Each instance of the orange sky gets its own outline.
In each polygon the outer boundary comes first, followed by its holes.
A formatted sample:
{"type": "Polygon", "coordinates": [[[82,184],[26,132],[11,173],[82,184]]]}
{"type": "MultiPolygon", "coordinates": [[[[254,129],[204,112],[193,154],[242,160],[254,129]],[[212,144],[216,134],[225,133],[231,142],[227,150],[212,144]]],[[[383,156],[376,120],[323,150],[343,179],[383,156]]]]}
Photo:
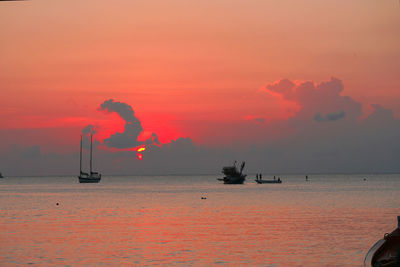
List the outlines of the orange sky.
{"type": "MultiPolygon", "coordinates": [[[[250,118],[262,117],[271,120],[283,120],[296,110],[296,105],[273,96],[259,95],[263,85],[280,79],[324,81],[335,75],[346,85],[343,93],[364,104],[380,104],[393,110],[396,117],[400,117],[400,9],[398,1],[329,1],[268,1],[264,0],[236,1],[78,1],[31,0],[23,2],[0,2],[0,129],[51,128],[79,129],[89,124],[96,124],[111,131],[124,127],[117,115],[98,111],[99,104],[111,98],[131,105],[146,131],[158,133],[161,143],[183,136],[190,136],[195,142],[212,145],[224,139],[229,143],[236,138],[227,136],[220,136],[215,125],[243,123],[250,118]]],[[[76,140],[66,135],[60,138],[71,141],[76,140]]]]}

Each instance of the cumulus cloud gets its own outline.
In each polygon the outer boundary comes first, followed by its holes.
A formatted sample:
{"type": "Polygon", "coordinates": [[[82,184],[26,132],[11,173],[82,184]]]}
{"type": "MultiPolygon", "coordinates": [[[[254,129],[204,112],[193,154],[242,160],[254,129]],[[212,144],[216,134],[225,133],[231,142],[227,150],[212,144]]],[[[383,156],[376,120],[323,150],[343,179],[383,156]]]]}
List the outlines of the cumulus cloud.
{"type": "Polygon", "coordinates": [[[269,84],[266,85],[266,90],[267,88],[270,92],[274,92],[277,93],[281,95],[285,98],[287,99],[291,99],[292,98],[293,90],[294,86],[295,88],[295,84],[291,81],[287,79],[283,79],[276,82],[269,84]]]}
{"type": "MultiPolygon", "coordinates": [[[[400,136],[400,121],[395,119],[391,110],[386,109],[379,105],[370,105],[374,110],[370,116],[362,120],[362,104],[347,96],[343,95],[344,87],[342,81],[336,78],[318,84],[310,81],[302,82],[292,82],[288,80],[282,80],[265,86],[266,91],[272,94],[278,95],[287,100],[292,101],[300,107],[297,113],[287,120],[288,130],[292,133],[276,140],[277,141],[267,149],[276,151],[276,159],[271,159],[275,166],[279,166],[280,161],[291,162],[291,167],[287,166],[287,169],[321,171],[337,172],[341,171],[372,172],[385,170],[390,171],[398,170],[396,160],[400,155],[400,142],[398,136],[400,136]],[[334,123],[320,123],[322,122],[336,122],[334,123]]],[[[254,154],[263,153],[261,150],[254,154]]]]}
{"type": "MultiPolygon", "coordinates": [[[[399,170],[398,158],[400,158],[400,121],[394,118],[392,111],[378,105],[370,105],[375,110],[366,119],[362,119],[362,104],[349,97],[344,95],[344,85],[338,78],[332,78],[327,81],[319,83],[308,81],[302,82],[286,80],[281,80],[266,86],[264,93],[273,94],[278,102],[279,98],[293,103],[297,108],[289,118],[279,120],[263,121],[269,114],[258,113],[252,116],[247,116],[242,124],[232,124],[233,131],[226,132],[231,136],[239,133],[237,142],[224,147],[206,147],[195,144],[191,138],[179,138],[163,145],[148,147],[142,161],[137,161],[135,151],[123,151],[111,154],[104,154],[103,166],[108,166],[110,172],[134,173],[219,173],[221,166],[235,160],[243,160],[247,161],[246,173],[265,171],[272,173],[286,172],[368,172],[395,171],[399,170]],[[245,141],[252,142],[243,147],[245,141]],[[274,139],[269,139],[272,132],[274,139]]],[[[124,106],[126,115],[130,121],[135,121],[133,110],[124,106]]],[[[145,143],[150,144],[158,144],[157,134],[153,134],[145,143]]],[[[224,129],[225,125],[219,126],[224,129]]]]}
{"type": "Polygon", "coordinates": [[[139,125],[141,130],[141,128],[140,121],[135,117],[134,112],[131,106],[125,103],[119,102],[112,99],[111,99],[104,101],[100,106],[100,110],[104,110],[110,112],[115,112],[123,119],[128,123],[133,124],[131,123],[135,123],[139,125]]]}
{"type": "Polygon", "coordinates": [[[135,113],[132,107],[125,103],[112,100],[114,99],[110,99],[103,102],[100,106],[99,110],[105,111],[110,113],[113,112],[117,113],[125,122],[124,128],[124,132],[116,132],[109,137],[103,140],[103,142],[107,147],[120,149],[133,148],[143,145],[160,145],[157,134],[155,133],[151,133],[150,137],[143,141],[138,140],[139,136],[143,133],[143,128],[139,119],[135,115],[135,113]]]}
{"type": "MultiPolygon", "coordinates": [[[[136,160],[137,152],[128,149],[104,150],[99,149],[95,151],[95,167],[104,174],[189,174],[212,173],[218,175],[222,166],[235,160],[243,160],[247,161],[245,173],[260,172],[276,173],[373,172],[400,172],[400,120],[396,119],[391,110],[377,104],[371,105],[373,112],[363,120],[362,104],[345,95],[344,85],[339,79],[333,78],[322,83],[281,80],[266,86],[263,94],[273,94],[276,101],[284,99],[297,107],[289,118],[271,119],[268,113],[262,114],[261,109],[251,117],[244,117],[247,112],[240,110],[240,122],[220,122],[211,129],[215,136],[209,135],[209,140],[219,136],[234,136],[238,142],[223,146],[200,145],[189,138],[179,138],[166,144],[160,144],[155,133],[143,142],[137,140],[143,129],[131,106],[111,99],[104,102],[100,109],[105,111],[118,113],[125,122],[125,130],[121,133],[115,133],[108,138],[107,146],[120,147],[134,147],[139,144],[146,145],[142,161],[136,160]],[[262,118],[268,118],[268,123],[262,123],[262,118]]],[[[78,145],[75,154],[65,155],[51,155],[44,152],[50,149],[37,146],[13,147],[0,155],[1,166],[5,173],[22,174],[46,174],[61,173],[76,174],[79,164],[78,145]]],[[[25,135],[40,135],[33,130],[24,129],[17,135],[15,131],[9,132],[0,130],[0,139],[10,145],[12,138],[19,136],[16,140],[22,140],[25,135]]],[[[95,132],[92,124],[83,129],[83,133],[95,132]]],[[[238,105],[241,109],[247,105],[238,105]]]]}
{"type": "Polygon", "coordinates": [[[143,142],[137,140],[139,136],[143,130],[141,123],[138,118],[135,117],[134,111],[130,105],[110,99],[103,102],[100,106],[100,110],[108,112],[116,112],[125,122],[124,130],[122,133],[118,132],[114,133],[108,138],[104,139],[104,144],[109,147],[116,148],[131,148],[139,146],[143,144],[143,142]]]}
{"type": "Polygon", "coordinates": [[[335,113],[331,113],[327,114],[324,116],[319,113],[318,113],[314,116],[314,120],[318,122],[323,122],[336,121],[341,119],[345,117],[346,114],[343,110],[335,113]]]}
{"type": "Polygon", "coordinates": [[[146,145],[153,145],[155,144],[160,145],[160,143],[158,139],[158,136],[154,133],[153,132],[150,138],[149,138],[145,141],[146,145]]]}
{"type": "Polygon", "coordinates": [[[342,94],[344,87],[342,81],[333,77],[328,81],[317,84],[311,81],[299,82],[294,83],[286,79],[266,85],[265,90],[272,94],[279,95],[284,99],[292,101],[300,107],[299,111],[293,115],[289,122],[300,128],[306,123],[308,124],[314,122],[345,120],[354,122],[359,119],[362,114],[362,104],[347,96],[343,96],[342,94]],[[325,116],[320,114],[326,114],[325,116]]]}
{"type": "Polygon", "coordinates": [[[191,149],[194,147],[195,147],[193,140],[190,138],[181,137],[176,140],[170,140],[172,141],[164,146],[169,147],[170,147],[176,150],[177,151],[186,151],[191,149]]]}

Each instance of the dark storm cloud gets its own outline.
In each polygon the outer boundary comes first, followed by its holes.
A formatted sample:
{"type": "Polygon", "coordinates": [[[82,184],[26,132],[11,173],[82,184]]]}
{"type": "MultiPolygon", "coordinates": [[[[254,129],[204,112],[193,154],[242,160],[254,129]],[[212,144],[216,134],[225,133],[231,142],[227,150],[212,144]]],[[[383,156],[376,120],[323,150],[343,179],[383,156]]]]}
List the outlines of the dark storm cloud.
{"type": "Polygon", "coordinates": [[[343,110],[335,113],[331,113],[327,114],[324,116],[319,113],[318,113],[314,116],[314,120],[318,122],[325,122],[336,121],[341,119],[345,117],[346,114],[343,110]]]}
{"type": "Polygon", "coordinates": [[[104,140],[104,144],[109,147],[118,148],[129,148],[136,147],[144,143],[136,140],[143,130],[141,123],[135,116],[134,111],[131,106],[121,102],[114,101],[112,98],[103,102],[100,106],[100,110],[108,112],[116,112],[125,122],[124,130],[122,133],[118,132],[114,133],[108,138],[104,140]]]}

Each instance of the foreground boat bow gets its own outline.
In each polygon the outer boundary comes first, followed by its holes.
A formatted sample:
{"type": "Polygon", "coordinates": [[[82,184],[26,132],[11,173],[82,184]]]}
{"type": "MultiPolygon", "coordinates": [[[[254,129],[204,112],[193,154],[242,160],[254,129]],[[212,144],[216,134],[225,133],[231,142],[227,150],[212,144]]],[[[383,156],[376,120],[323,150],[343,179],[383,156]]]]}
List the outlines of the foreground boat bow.
{"type": "Polygon", "coordinates": [[[364,261],[364,267],[400,267],[400,216],[398,216],[398,227],[393,232],[385,234],[383,239],[376,242],[371,248],[366,255],[364,261]]]}

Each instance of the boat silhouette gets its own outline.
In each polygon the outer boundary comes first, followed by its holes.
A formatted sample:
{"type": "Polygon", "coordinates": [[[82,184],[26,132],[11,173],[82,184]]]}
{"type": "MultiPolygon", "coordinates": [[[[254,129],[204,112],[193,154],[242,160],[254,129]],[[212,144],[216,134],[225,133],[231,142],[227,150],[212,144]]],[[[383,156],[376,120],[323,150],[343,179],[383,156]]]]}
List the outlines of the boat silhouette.
{"type": "Polygon", "coordinates": [[[226,184],[243,184],[243,183],[245,180],[246,175],[242,174],[245,164],[245,162],[243,161],[240,168],[240,171],[238,171],[236,164],[236,160],[235,163],[234,162],[233,166],[229,166],[223,167],[222,172],[225,176],[222,178],[218,178],[219,181],[223,181],[225,185],[226,184]]]}
{"type": "Polygon", "coordinates": [[[278,179],[268,180],[259,179],[255,179],[255,180],[258,184],[271,183],[273,184],[278,183],[278,184],[282,183],[282,181],[279,177],[278,179]]]}
{"type": "Polygon", "coordinates": [[[390,233],[386,233],[383,239],[378,240],[370,249],[366,255],[364,261],[364,267],[399,267],[400,265],[400,216],[398,216],[398,226],[395,230],[390,233]]]}
{"type": "Polygon", "coordinates": [[[91,133],[90,152],[90,168],[89,173],[86,173],[82,171],[82,136],[81,134],[80,147],[80,175],[78,176],[79,180],[79,183],[98,183],[101,179],[101,174],[92,170],[92,135],[91,133]]]}

